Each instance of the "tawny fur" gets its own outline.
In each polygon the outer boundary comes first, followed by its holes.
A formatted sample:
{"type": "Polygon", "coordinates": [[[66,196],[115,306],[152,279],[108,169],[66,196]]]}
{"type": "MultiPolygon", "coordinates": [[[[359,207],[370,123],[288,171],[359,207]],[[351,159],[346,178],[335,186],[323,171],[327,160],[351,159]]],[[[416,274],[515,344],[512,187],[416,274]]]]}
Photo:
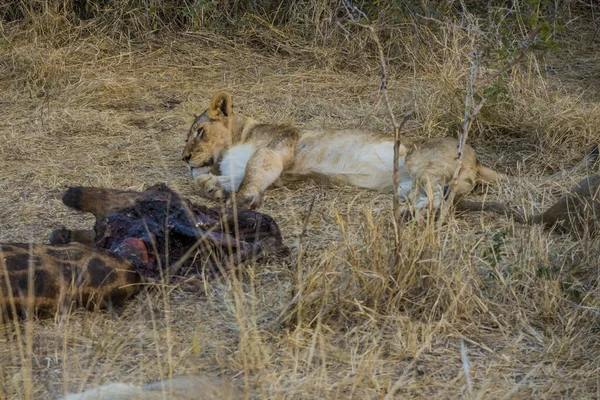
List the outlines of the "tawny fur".
{"type": "Polygon", "coordinates": [[[106,250],[93,248],[77,243],[58,246],[22,243],[6,243],[0,245],[0,311],[12,316],[14,311],[20,315],[26,315],[30,311],[35,313],[40,311],[53,313],[64,308],[69,309],[72,304],[89,308],[95,308],[108,305],[117,305],[134,295],[141,289],[141,278],[129,261],[106,250]]]}
{"type": "Polygon", "coordinates": [[[186,377],[178,377],[171,379],[152,383],[141,387],[120,383],[114,383],[92,389],[82,393],[69,395],[63,400],[163,400],[167,399],[176,400],[237,400],[245,398],[243,393],[236,387],[231,384],[220,379],[197,376],[188,376],[186,377]]]}
{"type": "MultiPolygon", "coordinates": [[[[250,118],[234,113],[231,96],[223,91],[214,96],[208,109],[195,119],[189,131],[182,155],[188,166],[202,195],[217,200],[222,200],[229,192],[238,191],[237,199],[244,205],[254,207],[260,203],[264,191],[272,185],[304,177],[323,177],[332,180],[384,192],[393,192],[393,139],[375,133],[358,130],[300,130],[292,126],[258,122],[250,118]]],[[[400,182],[399,189],[400,197],[418,210],[432,203],[436,208],[441,203],[445,186],[451,178],[456,165],[458,140],[450,138],[442,138],[416,141],[403,138],[399,153],[400,182]],[[430,186],[432,197],[427,195],[430,186]]],[[[456,188],[456,196],[467,194],[478,182],[493,183],[502,178],[500,174],[478,162],[474,150],[469,146],[465,146],[462,167],[456,188]]]]}

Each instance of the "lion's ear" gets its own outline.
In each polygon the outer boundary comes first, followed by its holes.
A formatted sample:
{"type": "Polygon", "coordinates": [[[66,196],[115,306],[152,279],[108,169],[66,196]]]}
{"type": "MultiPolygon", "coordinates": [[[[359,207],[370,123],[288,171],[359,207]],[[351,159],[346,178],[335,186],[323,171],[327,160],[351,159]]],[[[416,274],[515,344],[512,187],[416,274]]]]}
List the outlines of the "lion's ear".
{"type": "Polygon", "coordinates": [[[226,92],[218,92],[212,98],[209,110],[208,116],[212,119],[218,119],[221,117],[230,117],[232,114],[232,99],[230,94],[226,92]]]}

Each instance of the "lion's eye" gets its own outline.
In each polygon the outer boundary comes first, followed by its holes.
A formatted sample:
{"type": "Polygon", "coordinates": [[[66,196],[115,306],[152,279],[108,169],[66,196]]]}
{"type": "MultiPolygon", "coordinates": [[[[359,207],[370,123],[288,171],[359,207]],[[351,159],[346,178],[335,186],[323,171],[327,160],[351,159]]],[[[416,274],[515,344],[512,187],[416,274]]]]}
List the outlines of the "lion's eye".
{"type": "Polygon", "coordinates": [[[196,133],[196,137],[200,137],[204,132],[204,128],[199,128],[196,133]]]}

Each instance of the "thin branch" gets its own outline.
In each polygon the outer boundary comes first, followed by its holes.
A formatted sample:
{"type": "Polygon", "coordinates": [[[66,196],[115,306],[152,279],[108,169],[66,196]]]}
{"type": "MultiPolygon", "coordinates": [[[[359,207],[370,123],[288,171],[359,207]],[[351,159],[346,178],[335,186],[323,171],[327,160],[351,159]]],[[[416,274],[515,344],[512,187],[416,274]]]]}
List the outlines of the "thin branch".
{"type": "Polygon", "coordinates": [[[412,113],[413,112],[407,112],[403,117],[399,126],[395,128],[394,152],[393,183],[394,190],[393,197],[393,210],[395,221],[398,222],[400,221],[400,207],[399,188],[400,184],[399,169],[399,153],[401,145],[401,140],[400,133],[404,125],[412,113]]]}
{"type": "Polygon", "coordinates": [[[459,138],[458,155],[455,169],[454,170],[453,175],[448,187],[447,197],[447,201],[442,211],[442,220],[449,207],[454,201],[456,187],[458,184],[458,178],[462,168],[465,145],[472,122],[481,109],[486,100],[485,96],[478,104],[475,104],[473,88],[479,66],[479,61],[476,54],[472,54],[471,69],[467,94],[465,98],[465,104],[464,119],[461,133],[459,138]]]}
{"type": "MultiPolygon", "coordinates": [[[[399,163],[401,143],[401,139],[400,132],[411,114],[411,111],[405,114],[400,124],[396,120],[387,89],[387,70],[383,48],[375,29],[371,26],[366,26],[370,31],[372,37],[377,46],[379,55],[381,70],[381,81],[380,90],[382,91],[389,115],[394,128],[394,143],[393,166],[393,212],[396,231],[400,225],[400,218],[399,177],[399,163]]],[[[397,242],[396,251],[399,252],[399,247],[397,242]]]]}
{"type": "Polygon", "coordinates": [[[353,11],[369,22],[367,15],[359,9],[351,4],[349,0],[344,0],[344,4],[349,18],[354,24],[369,31],[373,40],[377,46],[381,70],[381,80],[380,89],[383,95],[394,130],[393,183],[393,211],[396,234],[396,259],[399,260],[399,255],[398,228],[400,225],[400,210],[399,187],[399,154],[402,143],[400,133],[404,125],[411,114],[411,111],[405,114],[400,124],[396,120],[387,89],[387,78],[388,76],[383,47],[375,29],[372,25],[368,24],[359,23],[352,13],[353,11]]]}
{"type": "MultiPolygon", "coordinates": [[[[474,84],[479,66],[479,60],[476,53],[472,53],[471,69],[467,93],[465,100],[465,111],[462,129],[459,139],[459,143],[457,163],[452,178],[448,187],[447,197],[447,201],[442,211],[441,220],[443,220],[449,206],[454,203],[455,191],[462,166],[464,149],[470,128],[473,121],[483,106],[487,99],[484,95],[479,103],[475,105],[474,94],[474,84]]],[[[519,54],[511,60],[507,66],[482,82],[480,85],[488,85],[494,81],[523,58],[525,52],[534,42],[542,27],[538,27],[530,33],[524,45],[519,50],[519,54]]]]}
{"type": "Polygon", "coordinates": [[[357,13],[360,17],[368,21],[369,20],[366,14],[361,10],[357,7],[351,4],[352,3],[348,0],[344,0],[343,2],[347,12],[350,18],[353,22],[357,22],[357,19],[353,16],[352,12],[353,12],[357,13]]]}
{"type": "Polygon", "coordinates": [[[375,30],[372,26],[359,24],[369,29],[372,37],[378,48],[381,70],[381,83],[380,90],[382,91],[387,108],[395,130],[398,131],[400,128],[395,118],[389,97],[387,90],[387,70],[383,48],[380,41],[378,36],[375,30]]]}
{"type": "Polygon", "coordinates": [[[393,111],[387,90],[387,69],[383,47],[378,36],[376,31],[372,25],[360,23],[352,14],[352,11],[357,13],[365,20],[369,21],[367,16],[357,7],[352,5],[349,0],[344,0],[344,5],[348,14],[348,16],[353,24],[369,30],[373,40],[377,46],[381,69],[381,81],[380,90],[382,91],[389,115],[392,121],[392,123],[396,132],[401,128],[398,124],[394,115],[393,111]]]}

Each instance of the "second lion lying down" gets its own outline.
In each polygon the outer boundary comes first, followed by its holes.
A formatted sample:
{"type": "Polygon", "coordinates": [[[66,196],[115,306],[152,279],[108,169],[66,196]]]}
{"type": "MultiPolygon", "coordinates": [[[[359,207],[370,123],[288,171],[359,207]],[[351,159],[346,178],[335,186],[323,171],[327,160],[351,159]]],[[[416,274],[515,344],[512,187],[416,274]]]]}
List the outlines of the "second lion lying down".
{"type": "MultiPolygon", "coordinates": [[[[202,195],[217,200],[223,200],[228,193],[237,192],[239,204],[257,208],[265,190],[272,185],[281,184],[285,181],[306,177],[322,177],[360,187],[386,192],[393,192],[393,174],[394,142],[391,138],[359,130],[322,131],[310,130],[300,130],[291,126],[260,122],[233,112],[232,98],[228,93],[219,92],[212,99],[209,108],[196,118],[189,130],[182,156],[192,173],[202,195]]],[[[430,203],[437,208],[443,199],[444,187],[451,179],[456,165],[458,141],[452,138],[440,138],[416,141],[403,138],[399,153],[399,197],[417,209],[421,209],[430,203]],[[426,195],[430,186],[432,190],[430,196],[426,195]]],[[[463,162],[455,192],[458,197],[467,193],[478,183],[495,183],[502,175],[478,162],[474,151],[469,145],[464,148],[463,162]]]]}

